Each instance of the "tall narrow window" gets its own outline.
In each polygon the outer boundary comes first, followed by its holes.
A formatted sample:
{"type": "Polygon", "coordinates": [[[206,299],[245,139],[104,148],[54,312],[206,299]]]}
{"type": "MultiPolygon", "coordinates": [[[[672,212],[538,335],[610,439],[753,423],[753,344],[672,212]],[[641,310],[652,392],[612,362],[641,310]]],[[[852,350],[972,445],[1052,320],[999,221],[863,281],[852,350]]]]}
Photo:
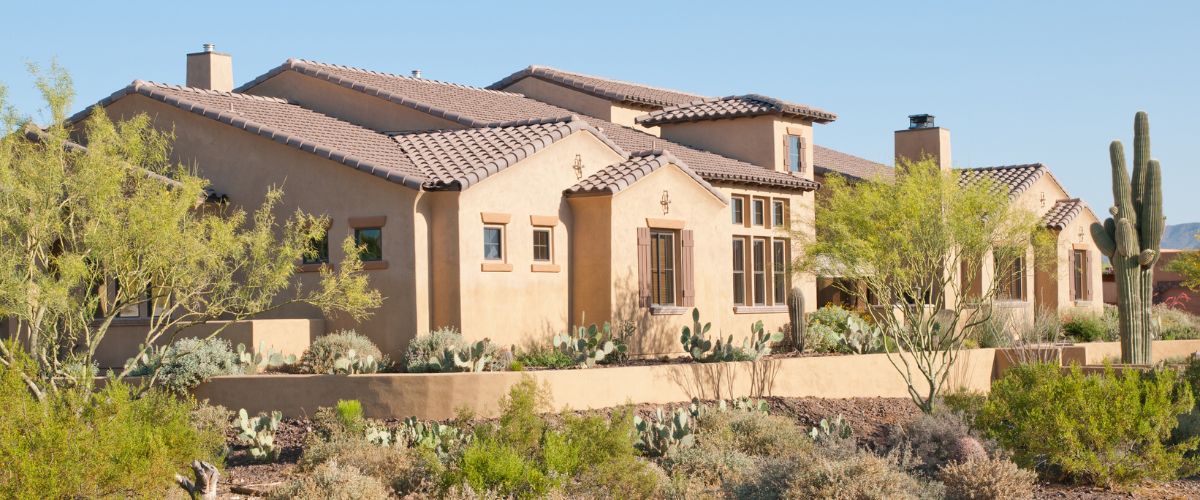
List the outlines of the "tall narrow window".
{"type": "Polygon", "coordinates": [[[764,221],[765,201],[761,199],[753,199],[751,203],[752,205],[752,224],[758,226],[764,226],[764,221]]]}
{"type": "Polygon", "coordinates": [[[774,227],[779,228],[785,227],[786,225],[785,204],[783,200],[774,200],[772,203],[772,223],[774,227]]]}
{"type": "Polygon", "coordinates": [[[498,226],[485,226],[483,229],[484,260],[493,261],[502,261],[504,258],[503,241],[503,229],[498,226]]]}
{"type": "Polygon", "coordinates": [[[745,305],[746,284],[745,267],[745,239],[734,237],[732,250],[733,258],[732,264],[733,274],[733,297],[735,305],[745,305]]]}
{"type": "Polygon", "coordinates": [[[551,229],[535,229],[533,232],[533,261],[547,262],[551,261],[551,229]]]}
{"type": "Polygon", "coordinates": [[[732,223],[740,225],[744,223],[744,200],[739,196],[733,196],[731,199],[731,205],[732,223]]]}
{"type": "Polygon", "coordinates": [[[1089,300],[1088,291],[1089,293],[1087,250],[1073,250],[1072,267],[1072,282],[1075,300],[1089,300]]]}
{"type": "Polygon", "coordinates": [[[996,251],[997,287],[996,297],[1000,300],[1020,301],[1025,300],[1025,258],[1017,251],[996,251]]]}
{"type": "Polygon", "coordinates": [[[321,236],[310,241],[309,246],[302,258],[302,264],[323,264],[329,262],[329,247],[328,230],[326,230],[321,236]]]}
{"type": "Polygon", "coordinates": [[[756,305],[764,305],[766,293],[766,271],[765,267],[766,255],[766,241],[762,239],[754,239],[752,243],[752,260],[754,303],[756,305]]]}
{"type": "Polygon", "coordinates": [[[670,231],[652,231],[650,245],[651,269],[651,289],[652,295],[651,300],[653,305],[675,305],[675,266],[676,256],[675,233],[670,231]]]}
{"type": "Polygon", "coordinates": [[[378,261],[382,260],[382,230],[378,227],[366,227],[364,228],[356,228],[354,231],[355,244],[360,248],[360,257],[362,261],[378,261]]]}
{"type": "Polygon", "coordinates": [[[772,243],[773,247],[772,252],[773,296],[775,304],[781,305],[786,303],[787,278],[788,259],[787,261],[787,244],[786,240],[774,240],[772,243]]]}
{"type": "Polygon", "coordinates": [[[787,154],[789,171],[798,173],[802,171],[802,155],[803,141],[802,137],[790,134],[787,138],[787,154]]]}

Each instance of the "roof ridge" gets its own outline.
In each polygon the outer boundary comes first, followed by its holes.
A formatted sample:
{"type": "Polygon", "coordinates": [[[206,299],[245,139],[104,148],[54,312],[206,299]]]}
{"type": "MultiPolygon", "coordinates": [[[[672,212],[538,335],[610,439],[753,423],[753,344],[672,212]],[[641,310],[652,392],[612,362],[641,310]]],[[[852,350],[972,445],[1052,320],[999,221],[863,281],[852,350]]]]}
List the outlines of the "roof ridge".
{"type": "Polygon", "coordinates": [[[588,78],[592,78],[609,82],[640,87],[655,90],[699,97],[704,97],[699,94],[669,88],[650,85],[589,74],[566,70],[561,69],[549,66],[535,65],[530,65],[528,68],[531,72],[540,69],[554,71],[571,75],[588,78]]]}
{"type": "Polygon", "coordinates": [[[289,58],[285,64],[292,68],[298,65],[307,65],[339,69],[393,78],[398,78],[418,82],[428,83],[459,88],[482,91],[487,92],[520,96],[522,94],[491,89],[487,88],[440,80],[407,76],[394,73],[372,70],[353,66],[327,63],[299,58],[289,58]]]}
{"type": "Polygon", "coordinates": [[[270,102],[275,102],[294,105],[293,103],[285,99],[273,97],[239,93],[230,91],[223,91],[163,83],[138,79],[133,81],[130,85],[132,89],[136,90],[141,87],[151,87],[175,90],[207,95],[213,95],[243,99],[270,102]]]}
{"type": "Polygon", "coordinates": [[[1043,163],[1039,162],[1034,162],[1036,163],[1003,165],[980,167],[965,167],[958,170],[976,171],[987,170],[1015,169],[1018,168],[1047,168],[1043,163]]]}

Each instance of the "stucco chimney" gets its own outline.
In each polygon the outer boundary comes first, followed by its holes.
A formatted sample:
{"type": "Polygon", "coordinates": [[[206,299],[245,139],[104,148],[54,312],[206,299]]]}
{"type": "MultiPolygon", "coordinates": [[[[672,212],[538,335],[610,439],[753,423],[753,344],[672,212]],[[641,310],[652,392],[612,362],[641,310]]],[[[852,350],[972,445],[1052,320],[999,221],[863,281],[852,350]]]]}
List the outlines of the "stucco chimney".
{"type": "Polygon", "coordinates": [[[232,55],[224,53],[216,52],[213,44],[207,43],[203,45],[203,51],[187,54],[186,85],[190,87],[227,92],[233,90],[232,55]]]}
{"type": "Polygon", "coordinates": [[[952,168],[950,133],[948,129],[937,127],[934,121],[935,116],[926,114],[909,115],[909,128],[896,131],[894,135],[896,161],[918,161],[927,156],[933,157],[944,170],[952,168]]]}

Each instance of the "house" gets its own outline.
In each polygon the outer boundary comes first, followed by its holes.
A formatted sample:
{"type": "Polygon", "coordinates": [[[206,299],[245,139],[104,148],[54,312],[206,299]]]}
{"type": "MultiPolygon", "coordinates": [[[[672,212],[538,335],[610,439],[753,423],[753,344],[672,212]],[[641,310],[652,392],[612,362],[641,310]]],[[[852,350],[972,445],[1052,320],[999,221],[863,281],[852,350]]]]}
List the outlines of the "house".
{"type": "MultiPolygon", "coordinates": [[[[1153,280],[1153,304],[1163,304],[1186,311],[1192,314],[1200,315],[1200,299],[1196,299],[1196,291],[1183,286],[1184,277],[1177,272],[1168,269],[1171,263],[1185,253],[1196,251],[1162,248],[1161,256],[1154,266],[1153,280]]],[[[1118,304],[1118,293],[1115,281],[1115,277],[1110,267],[1103,274],[1103,295],[1104,303],[1114,305],[1118,304]]]]}
{"type": "MultiPolygon", "coordinates": [[[[1044,164],[1026,164],[958,169],[960,184],[966,185],[987,178],[1006,191],[1010,200],[1037,215],[1053,237],[1054,253],[1041,257],[1049,262],[1038,262],[1032,246],[1008,268],[998,269],[993,255],[986,256],[972,274],[978,276],[973,285],[961,288],[977,294],[982,293],[982,283],[992,280],[999,284],[993,306],[1010,316],[1031,319],[1039,308],[1060,314],[1078,311],[1101,312],[1103,306],[1101,266],[1101,255],[1090,235],[1089,226],[1100,220],[1083,201],[1071,196],[1044,164]]],[[[912,115],[909,127],[894,133],[896,159],[911,161],[929,156],[934,158],[943,169],[953,169],[950,130],[936,126],[933,115],[912,115]]],[[[820,276],[818,280],[818,305],[841,304],[862,309],[868,305],[856,302],[841,291],[849,285],[835,276],[820,276]]],[[[884,166],[846,155],[839,163],[850,178],[891,178],[893,173],[884,166]]],[[[965,275],[967,263],[960,263],[960,278],[965,275]]]]}

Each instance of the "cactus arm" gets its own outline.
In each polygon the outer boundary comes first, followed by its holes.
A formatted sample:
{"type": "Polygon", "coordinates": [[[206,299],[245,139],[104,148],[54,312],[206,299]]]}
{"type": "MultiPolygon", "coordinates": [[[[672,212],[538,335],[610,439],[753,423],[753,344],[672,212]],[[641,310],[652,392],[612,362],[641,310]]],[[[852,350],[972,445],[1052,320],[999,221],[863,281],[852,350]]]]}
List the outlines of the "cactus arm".
{"type": "Polygon", "coordinates": [[[1144,250],[1153,250],[1155,255],[1151,256],[1149,261],[1142,262],[1142,266],[1151,266],[1156,259],[1164,229],[1165,219],[1162,214],[1161,166],[1157,160],[1150,160],[1145,170],[1144,193],[1142,197],[1142,203],[1139,212],[1140,247],[1144,250]]]}
{"type": "Polygon", "coordinates": [[[1136,205],[1139,219],[1144,216],[1142,202],[1147,194],[1145,188],[1147,184],[1148,164],[1150,160],[1150,140],[1147,113],[1139,111],[1135,114],[1134,131],[1133,172],[1132,182],[1131,182],[1133,201],[1136,205]]]}
{"type": "Polygon", "coordinates": [[[1115,220],[1128,219],[1131,223],[1136,224],[1136,214],[1133,204],[1129,174],[1127,169],[1123,146],[1120,141],[1113,141],[1110,146],[1110,156],[1112,164],[1112,178],[1114,201],[1114,208],[1113,213],[1115,220]]]}
{"type": "MultiPolygon", "coordinates": [[[[1115,250],[1115,243],[1111,234],[1105,228],[1105,226],[1098,223],[1093,223],[1090,227],[1091,233],[1094,240],[1101,253],[1107,257],[1112,258],[1115,250]]],[[[1105,222],[1112,222],[1111,218],[1105,222]]]]}

